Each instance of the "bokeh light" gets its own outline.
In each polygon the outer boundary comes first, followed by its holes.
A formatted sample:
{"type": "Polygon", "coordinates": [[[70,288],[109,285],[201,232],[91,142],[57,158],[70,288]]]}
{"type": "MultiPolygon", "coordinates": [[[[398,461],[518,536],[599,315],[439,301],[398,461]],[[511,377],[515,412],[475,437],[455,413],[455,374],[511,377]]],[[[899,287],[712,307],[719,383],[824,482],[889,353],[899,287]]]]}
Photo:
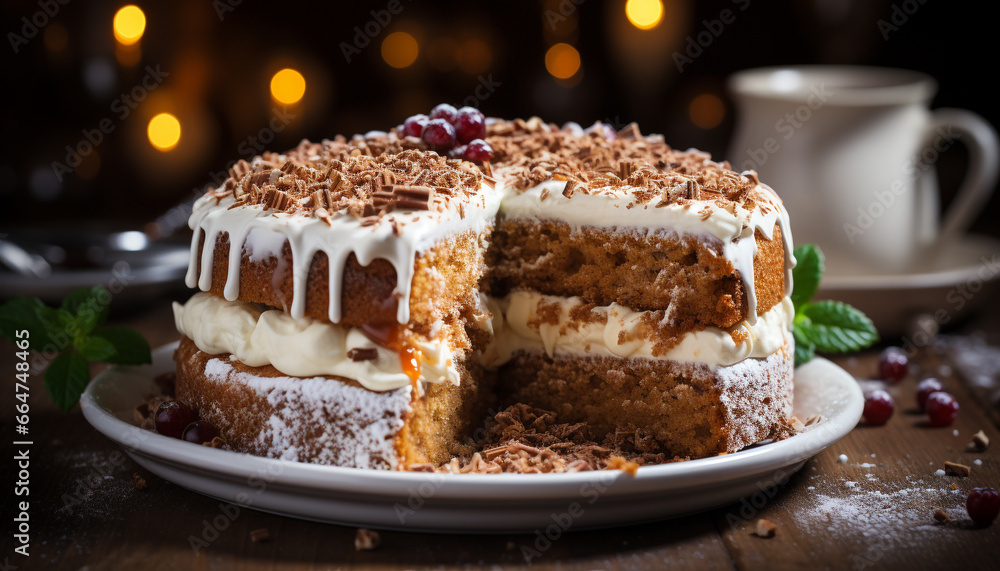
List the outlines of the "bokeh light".
{"type": "Polygon", "coordinates": [[[489,45],[481,39],[471,39],[462,43],[460,54],[460,66],[463,72],[472,75],[482,74],[489,70],[493,58],[492,51],[489,45]]]}
{"type": "Polygon", "coordinates": [[[564,43],[557,43],[548,49],[545,55],[545,65],[548,72],[553,76],[559,79],[567,79],[575,75],[580,68],[581,62],[579,52],[571,45],[564,43]]]}
{"type": "Polygon", "coordinates": [[[718,96],[708,93],[704,93],[695,97],[691,102],[689,106],[689,117],[693,124],[702,129],[710,129],[719,125],[722,121],[725,115],[725,106],[722,100],[718,96]]]}
{"type": "Polygon", "coordinates": [[[114,17],[113,24],[114,34],[117,41],[125,45],[130,45],[139,41],[143,34],[146,24],[146,19],[142,10],[138,7],[134,5],[127,5],[118,10],[114,17]]]}
{"type": "Polygon", "coordinates": [[[270,84],[270,91],[273,98],[280,103],[289,104],[294,104],[301,100],[304,95],[306,88],[306,81],[303,75],[299,71],[290,68],[286,68],[277,72],[272,78],[270,84]]]}
{"type": "Polygon", "coordinates": [[[646,30],[656,27],[662,19],[663,15],[663,5],[661,0],[628,0],[625,7],[627,17],[632,24],[639,29],[646,30]]]}
{"type": "Polygon", "coordinates": [[[169,113],[160,113],[153,117],[149,122],[147,129],[147,133],[149,141],[157,150],[164,151],[169,151],[178,145],[181,135],[181,126],[179,120],[173,115],[169,113]]]}
{"type": "Polygon", "coordinates": [[[399,31],[388,35],[383,41],[381,47],[381,53],[384,60],[387,64],[394,68],[400,69],[405,68],[413,64],[418,56],[419,48],[418,43],[414,37],[408,33],[399,31]]]}

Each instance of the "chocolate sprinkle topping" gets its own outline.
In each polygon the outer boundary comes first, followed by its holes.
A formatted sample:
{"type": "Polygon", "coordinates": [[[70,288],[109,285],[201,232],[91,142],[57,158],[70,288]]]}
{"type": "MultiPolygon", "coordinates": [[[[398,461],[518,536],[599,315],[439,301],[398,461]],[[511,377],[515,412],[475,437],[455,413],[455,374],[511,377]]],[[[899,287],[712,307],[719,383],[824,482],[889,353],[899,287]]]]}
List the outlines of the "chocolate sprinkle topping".
{"type": "Polygon", "coordinates": [[[487,425],[487,436],[475,452],[461,457],[457,457],[442,465],[422,464],[407,467],[412,471],[463,473],[535,473],[568,472],[607,469],[618,469],[633,475],[639,466],[687,460],[687,458],[672,457],[659,448],[651,436],[632,426],[624,427],[609,435],[599,444],[591,439],[585,423],[558,423],[556,413],[517,403],[496,414],[487,425]]]}

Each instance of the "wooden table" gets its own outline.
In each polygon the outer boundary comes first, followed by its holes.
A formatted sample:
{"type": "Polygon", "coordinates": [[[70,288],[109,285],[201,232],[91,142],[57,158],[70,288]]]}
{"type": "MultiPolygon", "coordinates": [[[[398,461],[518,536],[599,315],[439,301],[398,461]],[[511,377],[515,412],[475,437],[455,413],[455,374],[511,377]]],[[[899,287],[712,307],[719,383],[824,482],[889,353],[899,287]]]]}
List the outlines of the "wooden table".
{"type": "MultiPolygon", "coordinates": [[[[964,499],[974,486],[1000,487],[1000,444],[997,372],[974,365],[960,375],[954,347],[923,349],[916,360],[921,370],[889,390],[897,402],[895,415],[885,427],[859,426],[840,442],[813,458],[769,500],[729,506],[686,518],[613,529],[567,533],[530,564],[537,569],[729,568],[748,569],[816,568],[851,569],[971,569],[1000,567],[1000,521],[985,529],[974,529],[965,517],[964,499]],[[961,404],[960,416],[951,428],[922,427],[922,417],[913,410],[916,381],[931,374],[939,376],[961,404]],[[970,478],[935,475],[946,460],[973,466],[970,478]],[[977,430],[984,430],[994,444],[981,455],[964,451],[977,430]],[[777,524],[776,536],[767,540],[751,534],[758,517],[777,524]],[[942,526],[931,514],[940,506],[957,519],[942,526]]],[[[526,563],[520,546],[533,545],[533,535],[437,535],[381,531],[381,547],[372,551],[355,551],[353,528],[314,523],[244,509],[205,550],[193,551],[188,538],[201,535],[207,522],[220,514],[220,501],[182,489],[143,470],[86,423],[79,409],[62,414],[47,399],[40,374],[32,378],[31,415],[31,559],[14,554],[11,533],[4,533],[0,569],[52,567],[66,569],[330,569],[355,566],[378,569],[520,567],[526,563]],[[267,527],[271,540],[251,542],[250,531],[267,527]],[[147,482],[143,490],[134,485],[135,473],[147,482]]],[[[140,329],[154,347],[176,338],[167,302],[117,322],[140,329]]],[[[5,395],[2,416],[4,481],[13,488],[13,404],[5,395]]],[[[993,347],[1000,346],[1000,303],[993,311],[961,329],[962,333],[984,332],[993,347]]],[[[858,377],[874,377],[878,351],[835,360],[858,377]]],[[[0,341],[0,371],[13,371],[13,345],[0,341]]],[[[2,501],[5,525],[10,529],[16,503],[8,491],[2,501]]],[[[13,394],[13,374],[3,373],[4,395],[13,394]]]]}

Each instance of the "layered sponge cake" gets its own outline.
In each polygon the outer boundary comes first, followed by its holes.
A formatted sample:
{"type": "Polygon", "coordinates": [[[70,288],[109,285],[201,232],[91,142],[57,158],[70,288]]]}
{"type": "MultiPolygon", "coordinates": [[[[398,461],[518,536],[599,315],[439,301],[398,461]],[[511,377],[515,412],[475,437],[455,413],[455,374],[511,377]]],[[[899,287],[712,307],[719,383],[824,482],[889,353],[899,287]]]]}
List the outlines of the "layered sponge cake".
{"type": "Polygon", "coordinates": [[[179,332],[177,396],[218,427],[232,449],[270,457],[351,467],[399,469],[426,463],[438,464],[476,449],[473,433],[500,406],[519,403],[554,411],[562,421],[584,423],[594,439],[623,430],[639,431],[665,453],[688,458],[730,452],[784,432],[791,409],[793,353],[790,326],[791,251],[787,217],[778,197],[751,172],[741,174],[697,151],[678,151],[632,127],[617,135],[605,129],[560,128],[534,120],[492,121],[485,139],[495,151],[494,161],[482,164],[444,157],[400,132],[303,144],[284,154],[269,153],[234,166],[226,183],[197,201],[190,223],[194,231],[187,284],[202,291],[174,310],[179,332]]]}

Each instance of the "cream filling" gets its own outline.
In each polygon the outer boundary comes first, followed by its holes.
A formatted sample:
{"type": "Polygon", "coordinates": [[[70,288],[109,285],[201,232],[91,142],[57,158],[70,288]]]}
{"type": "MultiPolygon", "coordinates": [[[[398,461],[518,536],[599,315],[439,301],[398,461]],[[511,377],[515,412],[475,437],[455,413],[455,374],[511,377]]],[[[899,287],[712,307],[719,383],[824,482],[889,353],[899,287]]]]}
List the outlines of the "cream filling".
{"type": "Polygon", "coordinates": [[[486,365],[495,366],[509,360],[515,351],[545,351],[550,357],[559,354],[602,356],[621,358],[648,358],[705,363],[712,368],[731,365],[748,358],[764,358],[781,348],[794,318],[794,307],[788,296],[753,322],[745,321],[736,326],[741,341],[735,341],[730,331],[712,327],[684,334],[678,343],[664,354],[653,356],[654,341],[634,334],[646,312],[637,312],[616,303],[592,309],[604,319],[587,322],[574,321],[570,316],[572,309],[585,304],[580,298],[551,296],[520,290],[500,299],[486,301],[493,315],[491,326],[495,336],[494,342],[483,352],[482,359],[486,365]],[[537,325],[538,307],[542,303],[547,306],[554,304],[558,307],[558,322],[537,325]],[[629,341],[620,343],[622,332],[629,341]]]}
{"type": "MultiPolygon", "coordinates": [[[[351,379],[374,391],[387,391],[410,385],[411,381],[403,370],[399,354],[374,343],[358,329],[337,325],[307,317],[295,318],[280,310],[262,310],[256,305],[238,301],[227,301],[207,293],[197,293],[184,304],[173,303],[176,328],[184,335],[191,339],[200,350],[213,355],[230,353],[247,366],[256,367],[270,364],[282,373],[295,377],[330,375],[351,379]],[[377,355],[375,359],[355,362],[347,354],[349,350],[375,348],[377,355]]],[[[420,380],[427,382],[449,382],[459,384],[459,371],[455,368],[451,349],[443,342],[420,344],[420,380]]]]}

